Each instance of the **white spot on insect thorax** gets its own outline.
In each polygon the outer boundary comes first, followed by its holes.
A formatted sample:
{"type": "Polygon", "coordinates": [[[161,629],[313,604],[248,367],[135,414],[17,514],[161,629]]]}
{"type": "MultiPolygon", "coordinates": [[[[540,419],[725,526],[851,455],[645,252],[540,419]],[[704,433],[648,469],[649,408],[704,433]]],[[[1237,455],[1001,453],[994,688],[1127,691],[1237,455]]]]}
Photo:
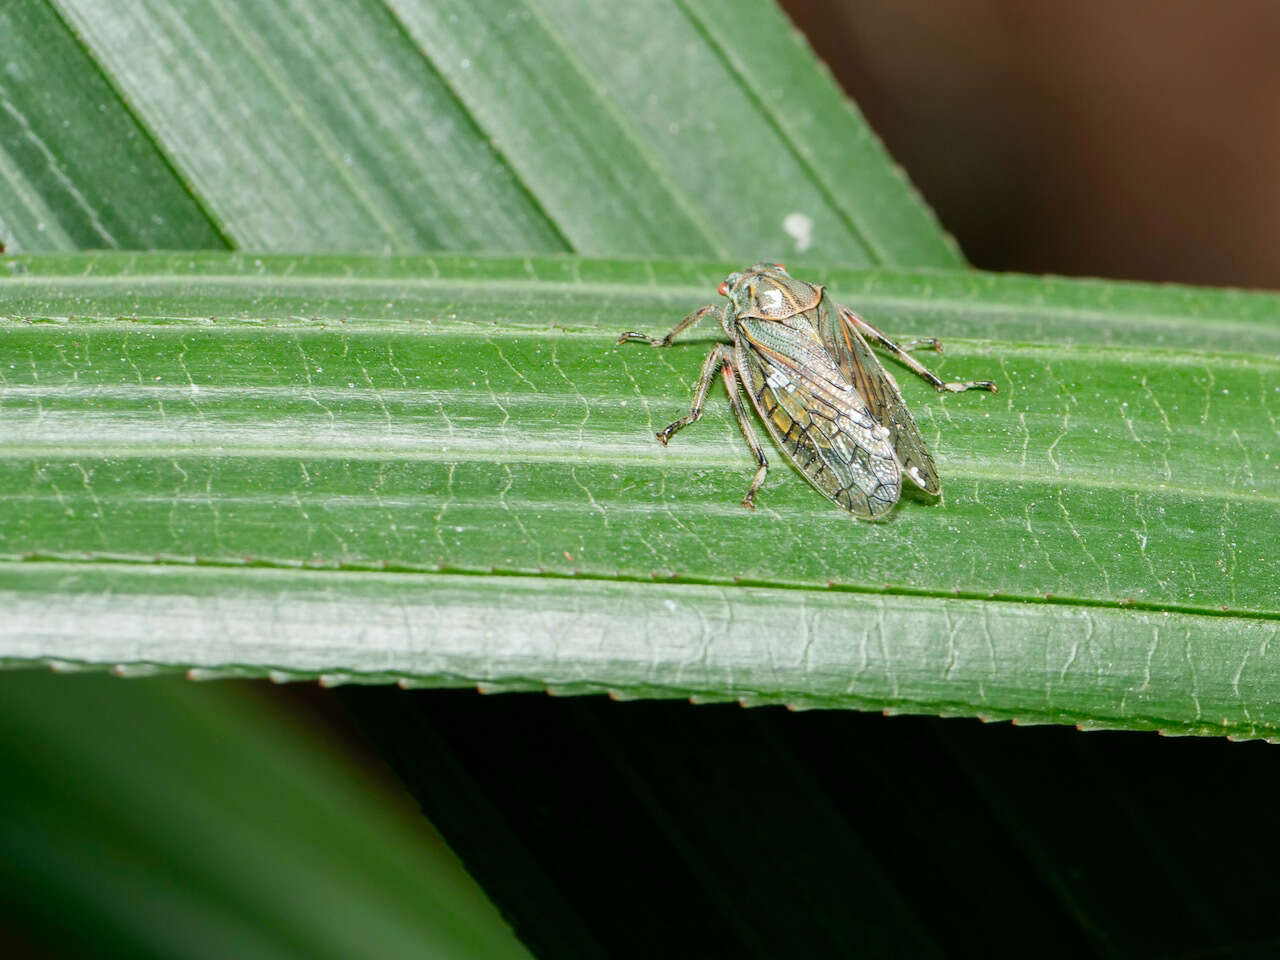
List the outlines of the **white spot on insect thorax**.
{"type": "Polygon", "coordinates": [[[782,224],[784,231],[795,240],[795,250],[802,253],[812,245],[814,222],[812,218],[802,213],[794,212],[785,216],[782,224]]]}
{"type": "Polygon", "coordinates": [[[770,310],[776,310],[780,308],[782,304],[782,297],[781,292],[776,289],[769,289],[762,294],[760,298],[763,308],[770,310]]]}
{"type": "Polygon", "coordinates": [[[911,465],[906,471],[909,477],[917,484],[923,486],[923,478],[918,468],[914,465],[911,465]]]}

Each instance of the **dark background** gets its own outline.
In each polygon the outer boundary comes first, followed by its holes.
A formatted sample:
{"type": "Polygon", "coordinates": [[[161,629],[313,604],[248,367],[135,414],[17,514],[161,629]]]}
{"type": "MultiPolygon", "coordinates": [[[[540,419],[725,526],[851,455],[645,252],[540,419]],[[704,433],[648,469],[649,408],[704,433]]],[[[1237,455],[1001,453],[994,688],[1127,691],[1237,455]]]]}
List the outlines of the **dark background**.
{"type": "Polygon", "coordinates": [[[937,3],[926,0],[784,0],[786,8],[973,263],[980,268],[1277,289],[1280,281],[1280,5],[1251,0],[1131,0],[1123,3],[1083,0],[1061,3],[979,0],[937,3]]]}

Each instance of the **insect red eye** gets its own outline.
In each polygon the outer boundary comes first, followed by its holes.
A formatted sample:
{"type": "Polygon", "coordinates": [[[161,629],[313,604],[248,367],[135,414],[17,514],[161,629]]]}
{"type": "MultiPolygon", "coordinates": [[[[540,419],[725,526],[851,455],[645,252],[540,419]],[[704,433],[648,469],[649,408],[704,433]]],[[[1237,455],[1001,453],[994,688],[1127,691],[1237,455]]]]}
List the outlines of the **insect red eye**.
{"type": "Polygon", "coordinates": [[[785,265],[781,263],[774,263],[774,267],[783,271],[787,271],[785,265]]]}
{"type": "Polygon", "coordinates": [[[722,281],[719,285],[717,289],[719,294],[723,296],[728,296],[728,290],[727,281],[722,281]]]}

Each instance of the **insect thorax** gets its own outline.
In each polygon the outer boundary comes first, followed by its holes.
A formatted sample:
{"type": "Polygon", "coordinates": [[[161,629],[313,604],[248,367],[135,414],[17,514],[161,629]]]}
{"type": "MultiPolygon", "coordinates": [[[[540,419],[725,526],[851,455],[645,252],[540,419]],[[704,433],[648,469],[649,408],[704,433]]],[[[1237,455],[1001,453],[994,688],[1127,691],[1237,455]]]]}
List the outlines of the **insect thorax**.
{"type": "Polygon", "coordinates": [[[815,309],[822,298],[822,288],[779,272],[746,276],[735,293],[739,316],[773,320],[784,320],[795,315],[815,309]]]}

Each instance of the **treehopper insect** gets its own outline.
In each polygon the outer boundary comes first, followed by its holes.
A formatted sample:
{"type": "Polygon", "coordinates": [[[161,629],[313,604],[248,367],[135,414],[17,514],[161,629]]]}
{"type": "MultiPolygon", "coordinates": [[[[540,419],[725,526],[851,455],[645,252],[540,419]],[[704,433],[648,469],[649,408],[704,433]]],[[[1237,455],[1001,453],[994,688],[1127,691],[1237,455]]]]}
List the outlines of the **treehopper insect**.
{"type": "Polygon", "coordinates": [[[936,468],[892,374],[883,367],[869,343],[881,346],[939,391],[960,392],[972,389],[997,390],[993,381],[943,381],[908,352],[924,345],[941,353],[941,343],[933,337],[899,344],[852,311],[834,302],[822,287],[792,277],[781,264],[760,263],[729,275],[717,288],[728,304],[704,306],[685,317],[662,339],[634,332],[623,333],[618,342],[639,341],[663,348],[707,315],[714,313],[730,342],[717,344],[703,364],[690,412],[656,434],[665,446],[675,432],[701,418],[707,389],[718,370],[725,384],[731,407],[759,466],[742,503],[752,509],[769,464],[740,398],[740,384],[777,445],[819,491],[858,518],[882,518],[900,498],[904,474],[916,487],[936,496],[941,490],[936,468]]]}

